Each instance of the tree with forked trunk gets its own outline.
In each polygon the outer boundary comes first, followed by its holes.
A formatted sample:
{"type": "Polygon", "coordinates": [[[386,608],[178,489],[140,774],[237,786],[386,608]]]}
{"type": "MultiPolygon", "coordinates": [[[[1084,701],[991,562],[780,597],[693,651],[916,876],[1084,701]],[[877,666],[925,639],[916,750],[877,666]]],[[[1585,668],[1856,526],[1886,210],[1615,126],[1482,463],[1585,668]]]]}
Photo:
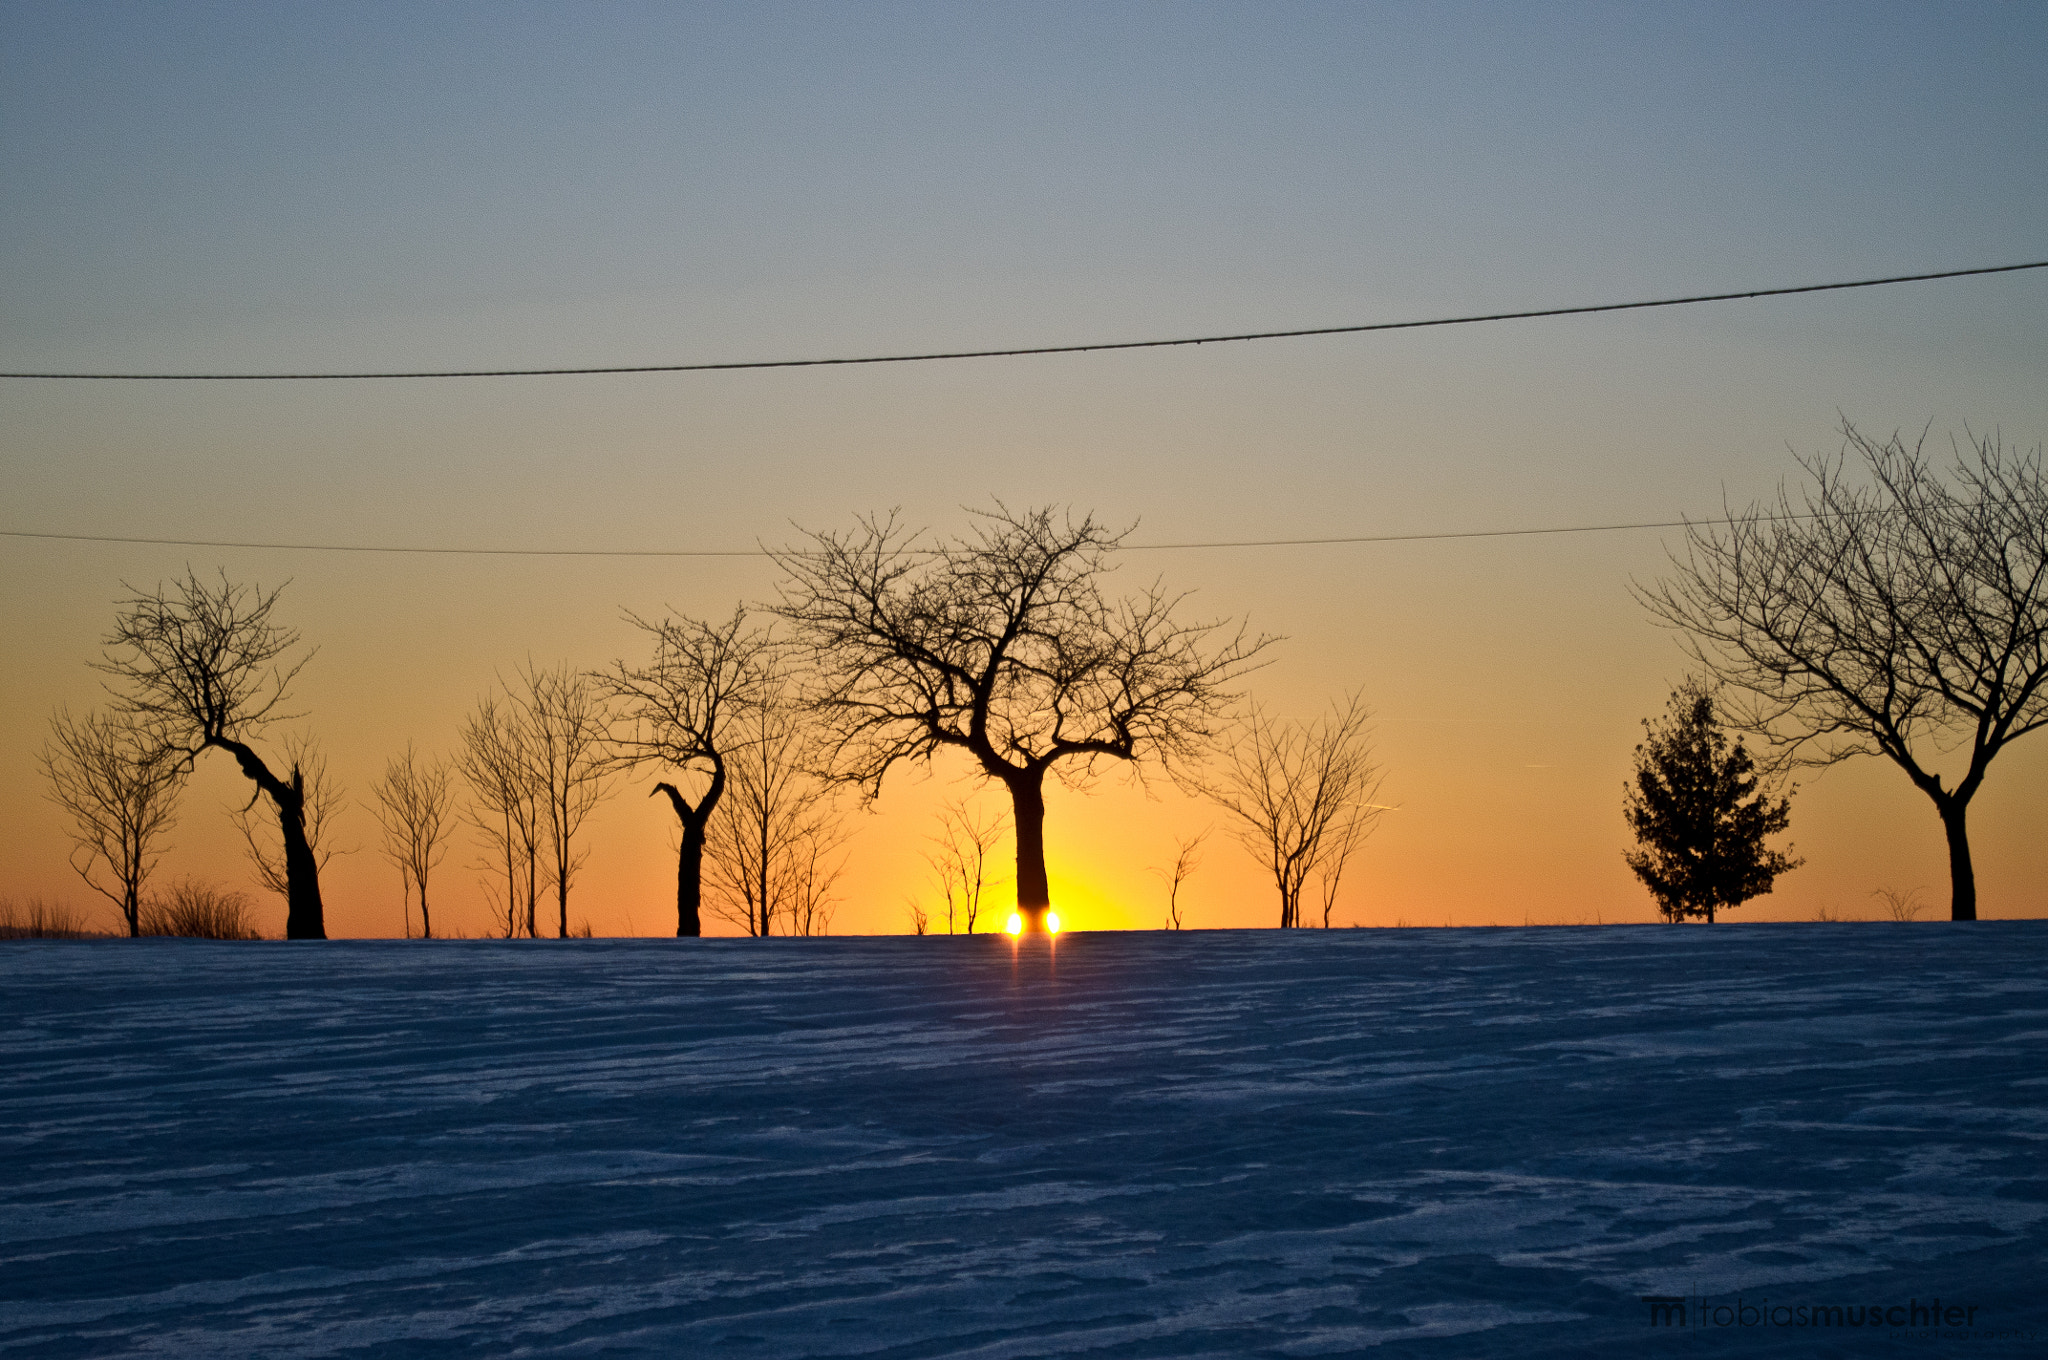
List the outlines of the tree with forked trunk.
{"type": "Polygon", "coordinates": [[[388,761],[384,777],[373,788],[386,858],[401,871],[403,900],[409,936],[409,903],[415,888],[422,908],[422,939],[433,939],[428,894],[428,876],[446,854],[448,834],[452,831],[452,793],[450,764],[444,759],[423,759],[409,740],[403,754],[388,761]]]}
{"type": "Polygon", "coordinates": [[[585,821],[606,794],[607,755],[602,701],[589,676],[564,664],[544,669],[529,662],[520,672],[521,691],[516,696],[526,728],[523,748],[531,764],[531,786],[540,794],[542,844],[547,856],[548,880],[555,892],[558,911],[557,938],[570,938],[568,899],[573,878],[583,865],[587,852],[578,853],[575,843],[585,821]]]}
{"type": "Polygon", "coordinates": [[[1841,454],[1799,460],[1811,481],[1798,501],[1781,488],[1777,503],[1728,514],[1726,526],[1690,525],[1685,553],[1666,580],[1636,593],[1654,619],[1681,632],[1695,661],[1739,699],[1726,712],[1732,726],[1764,737],[1777,752],[1773,771],[1879,753],[1890,760],[1934,803],[1947,839],[1953,920],[1977,919],[1977,889],[1967,830],[1967,812],[1998,753],[2019,737],[2048,725],[2048,494],[2039,447],[2020,455],[1991,435],[1953,444],[1954,461],[1946,475],[1925,452],[1926,434],[1909,447],[1898,434],[1875,440],[1845,421],[1841,454]],[[1864,475],[1850,475],[1851,454],[1864,475]]]}
{"type": "Polygon", "coordinates": [[[280,777],[252,745],[270,725],[294,716],[284,712],[291,685],[311,655],[296,656],[300,634],[272,620],[281,587],[268,591],[231,583],[222,571],[218,584],[203,581],[188,568],[185,578],[123,601],[96,668],[108,675],[119,713],[149,735],[154,748],[186,772],[208,748],[226,751],[272,805],[278,819],[286,883],[288,939],[322,939],[326,936],[317,861],[306,836],[306,780],[298,766],[280,777]]]}
{"type": "Polygon", "coordinates": [[[1150,871],[1159,876],[1168,888],[1168,899],[1164,928],[1177,931],[1183,928],[1182,910],[1178,902],[1178,892],[1200,865],[1203,845],[1210,833],[1210,827],[1190,838],[1176,838],[1176,858],[1170,868],[1154,866],[1150,871]]]}
{"type": "Polygon", "coordinates": [[[528,735],[518,707],[486,694],[463,726],[457,764],[471,792],[464,815],[484,840],[484,856],[475,867],[493,877],[501,873],[505,883],[503,898],[497,898],[489,877],[485,881],[508,939],[536,935],[538,879],[543,817],[542,794],[528,747],[528,735]]]}
{"type": "Polygon", "coordinates": [[[97,712],[81,719],[61,710],[52,718],[52,735],[41,754],[41,764],[51,784],[51,798],[71,816],[74,848],[70,863],[87,885],[119,907],[132,938],[141,934],[142,890],[166,848],[162,842],[172,827],[184,775],[176,759],[130,721],[97,712]]]}
{"type": "Polygon", "coordinates": [[[933,847],[925,856],[944,906],[947,934],[957,933],[962,924],[967,934],[973,934],[985,906],[985,897],[1000,881],[991,863],[1005,829],[1003,816],[991,815],[960,797],[942,803],[939,813],[940,832],[927,838],[933,847]]]}
{"type": "Polygon", "coordinates": [[[928,761],[942,749],[962,752],[984,778],[1003,784],[1012,802],[1018,909],[1035,930],[1050,906],[1044,839],[1046,775],[1054,771],[1071,787],[1083,787],[1104,763],[1172,762],[1194,754],[1231,698],[1228,685],[1250,668],[1268,640],[1174,617],[1183,600],[1152,585],[1115,599],[1104,587],[1123,534],[1043,508],[1017,514],[999,503],[966,535],[936,545],[898,526],[895,516],[863,519],[851,533],[815,532],[812,547],[776,555],[789,577],[779,609],[812,662],[810,703],[827,728],[831,770],[873,799],[898,761],[928,761]]]}
{"type": "MultiPolygon", "coordinates": [[[[743,721],[747,710],[763,702],[772,671],[773,646],[765,632],[748,628],[745,608],[739,608],[726,622],[713,624],[685,617],[650,622],[628,612],[626,619],[653,639],[653,658],[640,666],[617,660],[610,671],[595,673],[593,680],[614,705],[615,718],[609,737],[611,767],[626,770],[648,765],[673,771],[673,778],[656,782],[649,795],[665,794],[680,824],[677,877],[677,937],[702,935],[704,857],[711,823],[729,785],[728,761],[734,750],[757,738],[743,721]]],[[[753,909],[747,910],[749,933],[764,933],[753,909]]]]}
{"type": "Polygon", "coordinates": [[[1372,758],[1367,724],[1371,714],[1358,694],[1311,722],[1275,718],[1254,703],[1244,716],[1207,787],[1208,795],[1235,818],[1238,839],[1272,876],[1280,899],[1280,928],[1302,926],[1302,902],[1311,877],[1321,878],[1323,922],[1327,928],[1344,868],[1355,849],[1370,834],[1384,808],[1373,801],[1382,785],[1382,771],[1372,758]]]}

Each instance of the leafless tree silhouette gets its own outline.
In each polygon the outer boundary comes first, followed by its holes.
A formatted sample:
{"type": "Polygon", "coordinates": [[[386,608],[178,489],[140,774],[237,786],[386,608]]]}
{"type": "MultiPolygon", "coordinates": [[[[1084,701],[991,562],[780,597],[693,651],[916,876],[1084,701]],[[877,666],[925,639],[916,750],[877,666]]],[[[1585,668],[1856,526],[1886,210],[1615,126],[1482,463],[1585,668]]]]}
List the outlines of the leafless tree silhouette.
{"type": "Polygon", "coordinates": [[[1116,600],[1105,594],[1105,578],[1122,535],[1044,508],[1017,514],[998,503],[969,535],[932,547],[888,517],[863,519],[852,533],[816,532],[812,547],[776,557],[790,577],[779,609],[808,653],[816,682],[809,699],[828,727],[830,768],[873,798],[898,760],[928,761],[942,749],[971,756],[982,776],[1003,783],[1012,802],[1019,911],[1038,929],[1050,904],[1044,852],[1044,776],[1055,768],[1070,787],[1084,786],[1103,762],[1173,761],[1194,752],[1232,696],[1228,690],[1269,640],[1175,619],[1181,600],[1153,585],[1116,600]]]}
{"type": "Polygon", "coordinates": [[[1352,856],[1376,829],[1380,808],[1360,807],[1338,821],[1329,834],[1317,875],[1323,928],[1329,929],[1342,878],[1352,856]]]}
{"type": "Polygon", "coordinates": [[[465,722],[457,764],[471,792],[465,815],[485,841],[486,857],[477,867],[488,873],[504,873],[504,896],[498,903],[506,938],[535,935],[539,860],[543,821],[542,798],[521,709],[487,695],[465,722]]]}
{"type": "Polygon", "coordinates": [[[727,787],[727,756],[752,730],[744,716],[760,702],[773,671],[772,644],[764,631],[748,628],[743,607],[723,623],[713,624],[687,618],[670,618],[654,624],[627,612],[626,619],[653,637],[653,657],[646,665],[630,666],[622,660],[593,677],[618,712],[610,737],[613,766],[626,771],[648,764],[675,771],[673,780],[656,782],[651,793],[666,794],[680,824],[677,881],[677,936],[701,936],[703,856],[710,825],[727,787]],[[693,785],[694,803],[680,785],[693,785]]]}
{"type": "Polygon", "coordinates": [[[1899,922],[1909,922],[1917,919],[1927,905],[1918,899],[1923,888],[1917,887],[1904,892],[1888,888],[1875,889],[1871,895],[1879,899],[1889,919],[1899,922]]]}
{"type": "Polygon", "coordinates": [[[564,664],[544,669],[529,663],[520,671],[522,691],[518,696],[527,730],[524,748],[532,764],[533,786],[540,791],[542,842],[548,861],[549,884],[555,889],[558,912],[558,938],[569,938],[567,906],[572,879],[585,860],[575,847],[575,837],[606,792],[606,724],[601,700],[591,677],[564,664]]]}
{"type": "Polygon", "coordinates": [[[384,854],[401,871],[405,908],[408,918],[411,895],[416,889],[422,912],[422,938],[433,939],[427,887],[431,870],[439,865],[447,850],[447,841],[452,829],[452,779],[446,760],[426,760],[408,743],[403,754],[388,761],[382,780],[372,786],[382,833],[384,854]]]}
{"type": "Polygon", "coordinates": [[[1810,481],[1797,501],[1781,487],[1776,505],[1729,514],[1730,525],[1689,527],[1686,552],[1665,580],[1636,594],[1656,620],[1683,633],[1692,656],[1713,676],[1745,697],[1729,709],[1732,723],[1771,741],[1779,766],[1826,765],[1857,755],[1882,754],[1935,803],[1949,851],[1952,920],[1976,920],[1977,897],[1966,815],[1994,757],[2015,739],[2048,724],[2048,499],[2039,447],[2022,456],[1993,435],[1952,444],[1954,464],[1945,477],[1926,452],[1926,433],[1911,447],[1897,434],[1879,441],[1843,422],[1844,447],[1836,456],[1799,459],[1810,481]],[[1952,785],[1935,766],[1936,758],[1960,749],[1968,755],[1952,785]],[[1847,466],[1853,453],[1868,479],[1853,478],[1847,466]]]}
{"type": "Polygon", "coordinates": [[[1165,927],[1170,930],[1183,929],[1181,910],[1178,904],[1178,890],[1201,863],[1201,848],[1210,833],[1210,829],[1206,829],[1193,837],[1176,841],[1177,856],[1170,870],[1155,867],[1151,871],[1159,875],[1167,884],[1169,893],[1165,927]]]}
{"type": "Polygon", "coordinates": [[[317,863],[307,839],[304,773],[294,767],[287,778],[276,775],[251,744],[270,724],[294,716],[284,712],[291,684],[310,656],[292,657],[300,642],[298,633],[272,620],[280,588],[269,591],[230,583],[223,572],[217,585],[202,581],[189,569],[184,579],[122,601],[97,669],[110,676],[119,711],[187,771],[209,747],[227,751],[260,792],[270,798],[278,816],[287,884],[287,938],[326,938],[317,863]]]}
{"type": "MultiPolygon", "coordinates": [[[[334,820],[346,801],[343,788],[330,775],[324,752],[308,733],[292,733],[283,740],[284,758],[303,778],[303,825],[306,844],[317,868],[323,872],[337,850],[331,841],[334,820]]],[[[281,840],[272,834],[270,822],[257,813],[255,797],[232,813],[249,859],[263,888],[289,900],[289,869],[281,840]]]]}
{"type": "Polygon", "coordinates": [[[993,857],[1005,829],[1003,816],[990,814],[957,797],[944,803],[939,811],[940,831],[928,838],[933,848],[925,855],[944,904],[947,934],[956,933],[962,924],[968,934],[974,933],[988,892],[999,880],[993,872],[993,857]]]}
{"type": "Polygon", "coordinates": [[[1332,873],[1331,859],[1340,854],[1346,859],[1383,811],[1373,803],[1383,777],[1371,757],[1367,729],[1370,714],[1357,694],[1311,723],[1272,719],[1256,703],[1249,708],[1208,786],[1210,796],[1237,819],[1237,837],[1273,876],[1280,897],[1282,929],[1301,925],[1301,900],[1310,877],[1322,873],[1332,902],[1342,863],[1332,873]]]}
{"type": "Polygon", "coordinates": [[[849,835],[828,784],[814,772],[814,754],[790,677],[772,654],[764,654],[765,676],[734,715],[725,795],[710,825],[706,848],[714,911],[759,936],[824,934],[835,904],[834,888],[845,863],[841,850],[849,835]]]}
{"type": "Polygon", "coordinates": [[[140,935],[141,892],[166,848],[164,841],[173,825],[183,774],[175,757],[128,719],[97,713],[79,719],[61,709],[51,720],[51,734],[39,758],[51,786],[49,797],[69,814],[74,848],[69,862],[89,887],[115,904],[122,913],[131,937],[140,935]]]}

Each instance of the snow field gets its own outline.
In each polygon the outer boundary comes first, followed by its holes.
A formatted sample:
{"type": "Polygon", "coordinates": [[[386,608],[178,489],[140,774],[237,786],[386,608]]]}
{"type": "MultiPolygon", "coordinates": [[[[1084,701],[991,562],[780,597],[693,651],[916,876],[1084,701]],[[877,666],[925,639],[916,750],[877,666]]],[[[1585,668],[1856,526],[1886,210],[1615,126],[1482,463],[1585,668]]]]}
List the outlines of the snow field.
{"type": "Polygon", "coordinates": [[[1493,1355],[2048,1353],[2039,1278],[2048,1238],[2048,923],[1067,934],[1056,944],[985,937],[503,943],[21,942],[0,952],[0,1355],[410,1356],[435,1354],[911,1357],[1493,1355]],[[1650,1328],[1650,1294],[1774,1306],[1943,1300],[1977,1306],[1981,1336],[1937,1342],[1884,1329],[1650,1328]]]}

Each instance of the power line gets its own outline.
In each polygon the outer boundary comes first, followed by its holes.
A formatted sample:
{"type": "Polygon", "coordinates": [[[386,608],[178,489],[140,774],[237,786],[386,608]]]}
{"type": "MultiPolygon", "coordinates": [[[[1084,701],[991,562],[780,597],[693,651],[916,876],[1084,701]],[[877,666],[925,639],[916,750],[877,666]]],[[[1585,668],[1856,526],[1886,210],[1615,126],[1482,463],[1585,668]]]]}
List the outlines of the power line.
{"type": "Polygon", "coordinates": [[[1621,302],[1454,316],[1429,319],[1164,339],[849,357],[670,364],[507,369],[356,372],[217,372],[213,373],[75,372],[3,372],[0,378],[90,381],[307,381],[616,375],[847,366],[1086,353],[1379,332],[1670,307],[1704,303],[1865,288],[2048,268],[2048,260],[1838,282],[1621,302]]]}
{"type": "MultiPolygon", "coordinates": [[[[157,538],[0,530],[0,536],[22,539],[87,543],[365,554],[572,558],[737,558],[810,555],[806,550],[734,549],[551,549],[295,543],[157,538]]],[[[1281,539],[1196,541],[1120,544],[1120,551],[1193,551],[1331,546],[1588,534],[1731,525],[1745,520],[1716,518],[1565,526],[1281,539]]],[[[1811,519],[1811,514],[1753,516],[1771,522],[1811,519]]],[[[916,549],[910,551],[943,556],[943,549],[916,549]]]]}

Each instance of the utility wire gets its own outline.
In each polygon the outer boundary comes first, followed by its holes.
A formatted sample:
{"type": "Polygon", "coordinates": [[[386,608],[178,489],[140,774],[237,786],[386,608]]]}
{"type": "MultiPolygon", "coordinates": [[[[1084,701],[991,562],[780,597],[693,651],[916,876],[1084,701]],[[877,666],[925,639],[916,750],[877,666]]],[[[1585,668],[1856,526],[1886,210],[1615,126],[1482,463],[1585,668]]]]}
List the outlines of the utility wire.
{"type": "Polygon", "coordinates": [[[1876,287],[1902,283],[2015,272],[2048,268],[2047,261],[1883,277],[1850,281],[1634,301],[1467,315],[1429,319],[1165,339],[850,357],[645,365],[504,369],[359,372],[213,372],[209,373],[125,372],[0,372],[0,378],[95,381],[302,381],[567,376],[698,372],[867,365],[1117,351],[1388,331],[1670,307],[1704,303],[1876,287]]]}
{"type": "MultiPolygon", "coordinates": [[[[359,545],[206,540],[92,535],[0,530],[0,536],[22,539],[88,543],[342,553],[557,558],[735,558],[815,555],[811,550],[731,549],[564,549],[359,545]]],[[[1193,551],[1354,545],[1585,534],[1733,525],[1753,519],[1776,522],[1813,519],[1812,513],[1628,523],[1309,538],[1199,541],[1119,544],[1119,551],[1193,551]]],[[[912,554],[946,556],[945,549],[909,549],[912,554]]]]}

